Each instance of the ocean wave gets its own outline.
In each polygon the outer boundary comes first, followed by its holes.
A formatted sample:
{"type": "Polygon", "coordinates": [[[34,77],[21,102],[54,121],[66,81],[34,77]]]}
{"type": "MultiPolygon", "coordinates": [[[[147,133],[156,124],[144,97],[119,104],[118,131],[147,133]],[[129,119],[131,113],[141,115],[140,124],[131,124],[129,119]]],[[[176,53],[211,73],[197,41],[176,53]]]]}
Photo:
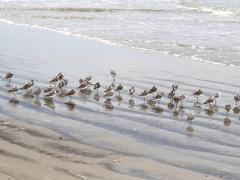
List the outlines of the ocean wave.
{"type": "Polygon", "coordinates": [[[11,8],[13,7],[0,7],[0,10],[9,10],[30,11],[43,11],[64,12],[70,12],[89,13],[104,13],[125,12],[156,13],[160,13],[164,12],[169,13],[167,12],[176,13],[190,12],[194,13],[195,12],[215,15],[222,16],[235,16],[240,15],[240,9],[227,9],[223,8],[203,7],[194,7],[181,5],[177,5],[176,8],[169,9],[149,8],[105,8],[85,7],[67,7],[69,6],[63,7],[47,7],[49,6],[43,7],[25,7],[23,6],[17,7],[11,8]]]}
{"type": "MultiPolygon", "coordinates": [[[[179,54],[175,53],[171,53],[168,51],[163,51],[148,48],[144,48],[135,46],[131,46],[129,45],[116,43],[109,40],[103,39],[96,37],[92,37],[79,34],[75,34],[70,32],[66,29],[56,29],[54,28],[41,26],[37,25],[33,25],[21,23],[16,23],[12,21],[0,18],[0,22],[10,24],[10,25],[23,26],[38,29],[50,31],[68,36],[73,36],[71,37],[86,39],[93,40],[107,44],[115,46],[123,47],[127,47],[139,50],[146,51],[155,52],[170,55],[178,57],[189,58],[192,60],[202,62],[207,64],[211,64],[224,66],[228,66],[230,65],[225,63],[219,62],[217,62],[206,60],[195,55],[189,57],[179,54]]],[[[233,66],[240,67],[240,66],[231,64],[231,66],[233,66]]]]}
{"type": "Polygon", "coordinates": [[[214,15],[225,16],[233,16],[240,15],[240,9],[232,9],[222,8],[206,7],[195,7],[180,5],[178,5],[177,8],[182,10],[195,11],[203,13],[206,13],[214,15]]]}

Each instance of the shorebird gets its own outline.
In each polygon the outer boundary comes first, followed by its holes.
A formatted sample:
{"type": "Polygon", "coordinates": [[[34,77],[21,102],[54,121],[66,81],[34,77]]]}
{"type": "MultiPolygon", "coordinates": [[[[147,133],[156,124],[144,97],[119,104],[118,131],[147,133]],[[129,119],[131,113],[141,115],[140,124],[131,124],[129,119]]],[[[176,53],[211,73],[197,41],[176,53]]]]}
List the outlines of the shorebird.
{"type": "Polygon", "coordinates": [[[188,122],[192,122],[195,118],[194,114],[191,113],[187,115],[187,120],[188,122]]]}
{"type": "Polygon", "coordinates": [[[33,87],[35,83],[34,82],[32,79],[31,81],[26,84],[19,89],[22,90],[26,90],[26,91],[33,87]]]}
{"type": "Polygon", "coordinates": [[[111,98],[114,95],[114,91],[111,89],[108,90],[106,88],[104,97],[108,97],[108,98],[111,98]],[[106,90],[107,90],[107,91],[106,90]]]}
{"type": "Polygon", "coordinates": [[[33,96],[36,96],[36,100],[38,100],[39,96],[42,92],[42,89],[40,87],[36,86],[33,88],[33,96]]]}
{"type": "Polygon", "coordinates": [[[14,96],[12,100],[15,100],[16,99],[15,96],[18,91],[19,91],[19,88],[16,86],[8,90],[9,93],[13,93],[13,97],[14,96]]]}
{"type": "Polygon", "coordinates": [[[157,87],[153,86],[149,91],[148,93],[151,94],[153,94],[153,99],[154,97],[154,93],[157,92],[157,87]]]}
{"type": "Polygon", "coordinates": [[[132,86],[128,91],[128,93],[130,96],[131,97],[128,102],[130,108],[133,108],[135,103],[133,99],[133,97],[136,91],[134,87],[132,86]]]}
{"type": "Polygon", "coordinates": [[[175,96],[175,90],[173,88],[168,95],[168,98],[171,99],[175,96]]]}
{"type": "Polygon", "coordinates": [[[112,75],[113,80],[112,85],[115,86],[115,79],[117,75],[116,71],[112,70],[110,72],[111,77],[112,75]]]}
{"type": "Polygon", "coordinates": [[[4,79],[8,80],[8,81],[10,85],[10,82],[13,77],[13,73],[9,72],[5,75],[5,78],[4,79]]]}
{"type": "Polygon", "coordinates": [[[58,86],[58,87],[62,92],[62,89],[65,85],[63,81],[60,81],[57,86],[58,86]]]}
{"type": "Polygon", "coordinates": [[[99,87],[100,89],[101,85],[100,82],[98,82],[94,84],[94,90],[98,91],[97,92],[98,95],[99,87]]]}
{"type": "Polygon", "coordinates": [[[231,119],[228,118],[229,112],[230,112],[232,108],[230,104],[227,104],[227,106],[226,104],[224,108],[226,112],[226,117],[224,119],[224,125],[226,126],[230,126],[231,122],[231,119]]]}
{"type": "Polygon", "coordinates": [[[61,72],[59,74],[58,72],[57,78],[58,76],[58,80],[62,80],[64,77],[64,76],[61,72]]]}
{"type": "Polygon", "coordinates": [[[200,89],[199,89],[192,94],[197,98],[197,102],[195,103],[199,103],[199,98],[203,93],[204,92],[200,89]]]}
{"type": "Polygon", "coordinates": [[[146,98],[148,94],[148,90],[145,90],[139,94],[139,96],[144,98],[144,105],[146,102],[146,98]]]}
{"type": "Polygon", "coordinates": [[[112,91],[113,89],[113,87],[111,85],[107,87],[104,91],[106,94],[108,91],[112,91]]]}
{"type": "Polygon", "coordinates": [[[65,97],[69,97],[70,99],[70,103],[71,101],[72,96],[76,93],[74,89],[71,90],[65,93],[65,97]]]}
{"type": "Polygon", "coordinates": [[[59,80],[58,74],[57,76],[55,76],[52,80],[51,78],[50,83],[54,83],[54,84],[58,82],[59,80]]]}
{"type": "Polygon", "coordinates": [[[57,87],[60,89],[61,93],[60,92],[59,96],[64,96],[65,95],[63,91],[63,87],[64,88],[67,86],[68,82],[68,80],[66,79],[61,79],[58,83],[57,87]]]}
{"type": "Polygon", "coordinates": [[[172,99],[175,104],[175,110],[177,110],[178,103],[179,103],[181,99],[180,96],[174,96],[172,99]]]}
{"type": "Polygon", "coordinates": [[[84,79],[80,79],[79,81],[79,85],[80,84],[78,88],[79,88],[81,92],[85,93],[89,94],[87,93],[91,93],[91,92],[90,88],[89,90],[90,86],[94,85],[89,81],[93,78],[90,76],[89,76],[85,78],[85,81],[84,79]]]}
{"type": "Polygon", "coordinates": [[[176,91],[177,90],[179,86],[175,83],[175,84],[172,85],[172,90],[176,91]]]}
{"type": "Polygon", "coordinates": [[[78,88],[81,90],[86,89],[88,86],[87,82],[83,81],[84,82],[81,82],[78,88]]]}
{"type": "Polygon", "coordinates": [[[60,80],[63,82],[65,88],[68,84],[68,80],[66,79],[65,79],[60,80]]]}
{"type": "Polygon", "coordinates": [[[215,106],[217,103],[217,98],[218,100],[221,96],[221,93],[219,92],[215,92],[214,94],[215,106]]]}
{"type": "Polygon", "coordinates": [[[119,97],[122,90],[123,92],[123,86],[124,85],[120,84],[116,87],[115,92],[116,90],[119,94],[119,97]]]}
{"type": "Polygon", "coordinates": [[[203,104],[210,104],[211,107],[211,104],[215,101],[215,97],[214,96],[210,96],[203,104]]]}
{"type": "Polygon", "coordinates": [[[133,97],[136,91],[134,87],[132,86],[129,90],[129,94],[133,100],[133,97]]]}
{"type": "Polygon", "coordinates": [[[90,75],[86,77],[85,80],[86,82],[90,82],[91,81],[93,77],[90,75]]]}
{"type": "Polygon", "coordinates": [[[229,104],[225,105],[225,108],[224,108],[226,112],[226,116],[227,118],[231,109],[232,109],[231,104],[229,104]]]}
{"type": "Polygon", "coordinates": [[[162,92],[157,93],[154,97],[155,101],[156,99],[159,107],[160,101],[164,96],[164,93],[162,92]]]}
{"type": "Polygon", "coordinates": [[[55,88],[51,86],[47,88],[42,92],[46,94],[54,90],[55,88]]]}
{"type": "Polygon", "coordinates": [[[234,97],[234,99],[236,103],[236,108],[238,105],[239,100],[240,102],[240,95],[238,94],[237,93],[234,97]]]}
{"type": "MultiPolygon", "coordinates": [[[[53,98],[57,95],[57,91],[53,88],[51,91],[47,91],[44,95],[45,98],[53,100],[51,99],[53,98]]],[[[49,88],[49,90],[50,90],[50,89],[49,88]]]]}

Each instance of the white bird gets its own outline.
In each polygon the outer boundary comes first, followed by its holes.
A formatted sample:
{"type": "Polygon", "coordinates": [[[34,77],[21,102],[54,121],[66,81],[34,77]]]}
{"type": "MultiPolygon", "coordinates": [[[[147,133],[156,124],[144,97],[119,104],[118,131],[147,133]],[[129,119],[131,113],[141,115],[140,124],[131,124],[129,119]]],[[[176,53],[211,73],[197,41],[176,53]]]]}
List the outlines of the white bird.
{"type": "Polygon", "coordinates": [[[40,87],[36,86],[33,88],[33,96],[36,96],[37,101],[39,97],[39,96],[42,92],[42,89],[40,87]]]}

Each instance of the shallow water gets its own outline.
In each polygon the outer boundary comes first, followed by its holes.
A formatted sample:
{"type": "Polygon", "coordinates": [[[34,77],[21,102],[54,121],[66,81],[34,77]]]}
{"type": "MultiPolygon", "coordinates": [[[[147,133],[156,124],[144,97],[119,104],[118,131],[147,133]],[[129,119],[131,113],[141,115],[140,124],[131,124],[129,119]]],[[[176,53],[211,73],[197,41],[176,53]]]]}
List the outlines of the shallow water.
{"type": "MultiPolygon", "coordinates": [[[[0,81],[0,118],[6,119],[11,118],[52,129],[61,133],[67,138],[93,146],[98,147],[132,157],[139,157],[181,168],[226,179],[239,179],[240,151],[240,134],[239,130],[240,124],[237,114],[230,113],[229,118],[232,120],[230,126],[224,126],[223,121],[225,117],[223,106],[228,102],[234,106],[233,95],[239,91],[238,79],[240,74],[238,67],[231,67],[212,65],[162,55],[158,53],[111,46],[94,41],[77,39],[45,30],[38,30],[25,27],[12,26],[1,23],[0,27],[1,31],[0,38],[2,43],[0,47],[0,76],[11,70],[15,75],[11,85],[22,85],[31,79],[35,80],[38,86],[49,87],[49,81],[57,72],[62,72],[69,81],[68,89],[77,87],[78,79],[93,74],[93,82],[100,81],[104,88],[111,83],[112,79],[109,72],[112,68],[118,72],[116,83],[123,83],[125,91],[122,93],[123,101],[119,103],[114,97],[113,102],[114,110],[107,110],[103,107],[105,98],[95,101],[93,95],[85,96],[78,93],[72,98],[76,106],[72,108],[65,105],[68,99],[58,97],[54,99],[53,103],[45,102],[40,96],[40,101],[25,97],[22,91],[17,97],[20,103],[16,105],[8,103],[12,95],[6,92],[8,88],[6,81],[0,81]],[[187,99],[184,103],[184,108],[177,117],[173,115],[173,110],[167,108],[168,99],[166,98],[160,103],[163,113],[156,113],[149,105],[146,110],[140,107],[144,99],[134,96],[135,108],[129,108],[127,90],[130,86],[135,85],[138,94],[145,88],[151,88],[153,84],[166,93],[170,90],[172,83],[180,84],[178,95],[185,94],[187,99]],[[199,100],[204,100],[215,91],[222,91],[222,97],[218,103],[219,107],[215,109],[214,114],[209,113],[207,105],[199,108],[193,106],[195,99],[191,94],[198,88],[202,88],[206,94],[199,100]],[[194,132],[190,133],[185,129],[190,125],[186,121],[186,114],[191,112],[195,113],[196,117],[192,125],[194,132]]],[[[133,176],[151,179],[159,179],[153,175],[131,167],[119,168],[115,171],[124,172],[133,176]]],[[[100,94],[104,93],[102,88],[100,94]]]]}
{"type": "Polygon", "coordinates": [[[70,35],[78,37],[87,37],[118,45],[123,45],[137,48],[154,50],[178,56],[188,57],[200,61],[211,62],[228,65],[240,65],[240,44],[240,2],[237,0],[207,0],[140,0],[134,1],[124,0],[120,1],[116,0],[105,1],[101,0],[58,0],[54,1],[44,0],[39,1],[31,0],[0,0],[0,21],[17,24],[31,25],[31,26],[50,29],[70,35]]]}

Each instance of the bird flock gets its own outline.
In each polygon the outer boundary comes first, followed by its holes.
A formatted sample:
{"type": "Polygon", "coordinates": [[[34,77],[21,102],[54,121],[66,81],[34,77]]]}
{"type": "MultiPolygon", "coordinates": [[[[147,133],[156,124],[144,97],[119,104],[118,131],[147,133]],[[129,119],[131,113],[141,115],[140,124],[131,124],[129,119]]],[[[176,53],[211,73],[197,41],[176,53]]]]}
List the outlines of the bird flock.
{"type": "MultiPolygon", "coordinates": [[[[92,83],[93,77],[89,76],[83,79],[79,79],[79,86],[73,89],[70,89],[66,86],[68,85],[68,81],[61,72],[54,76],[49,82],[49,87],[45,88],[35,85],[34,79],[20,87],[11,85],[11,81],[15,75],[11,72],[9,72],[1,79],[8,81],[8,92],[13,94],[13,97],[8,102],[17,104],[20,102],[16,96],[21,91],[26,95],[36,99],[38,101],[40,96],[46,100],[52,102],[56,96],[64,97],[68,97],[70,99],[64,104],[74,107],[75,105],[73,101],[72,102],[72,97],[79,91],[84,94],[90,95],[94,90],[94,99],[99,101],[100,97],[106,98],[103,105],[105,108],[110,110],[114,108],[112,101],[113,98],[116,98],[119,102],[123,100],[121,94],[124,89],[123,85],[121,83],[116,86],[116,79],[117,75],[116,71],[111,70],[110,74],[112,78],[112,83],[104,89],[103,93],[100,95],[99,91],[102,86],[100,82],[92,83]]],[[[127,91],[130,97],[128,103],[130,108],[135,106],[134,96],[138,96],[143,99],[143,103],[139,105],[143,109],[147,109],[150,105],[158,114],[164,110],[160,106],[161,100],[166,96],[169,100],[167,107],[173,110],[173,113],[176,117],[183,108],[183,101],[186,100],[186,96],[177,94],[179,87],[177,84],[173,84],[169,93],[158,91],[158,88],[156,86],[152,86],[150,89],[146,89],[141,92],[137,94],[135,87],[131,86],[127,91]]],[[[198,89],[191,94],[196,98],[195,106],[201,107],[201,105],[209,105],[209,114],[214,113],[214,109],[217,105],[217,101],[221,96],[221,92],[215,92],[212,96],[208,97],[205,101],[201,102],[200,97],[204,94],[203,90],[198,89]]],[[[224,107],[226,113],[226,117],[224,119],[224,125],[229,126],[231,121],[228,117],[230,112],[233,111],[233,113],[240,114],[240,108],[238,104],[240,100],[240,94],[236,94],[233,98],[235,102],[235,108],[230,104],[226,104],[224,107]]],[[[191,125],[193,120],[195,119],[195,115],[192,112],[187,115],[186,121],[189,122],[189,126],[187,127],[187,131],[191,133],[193,129],[191,125]]]]}

